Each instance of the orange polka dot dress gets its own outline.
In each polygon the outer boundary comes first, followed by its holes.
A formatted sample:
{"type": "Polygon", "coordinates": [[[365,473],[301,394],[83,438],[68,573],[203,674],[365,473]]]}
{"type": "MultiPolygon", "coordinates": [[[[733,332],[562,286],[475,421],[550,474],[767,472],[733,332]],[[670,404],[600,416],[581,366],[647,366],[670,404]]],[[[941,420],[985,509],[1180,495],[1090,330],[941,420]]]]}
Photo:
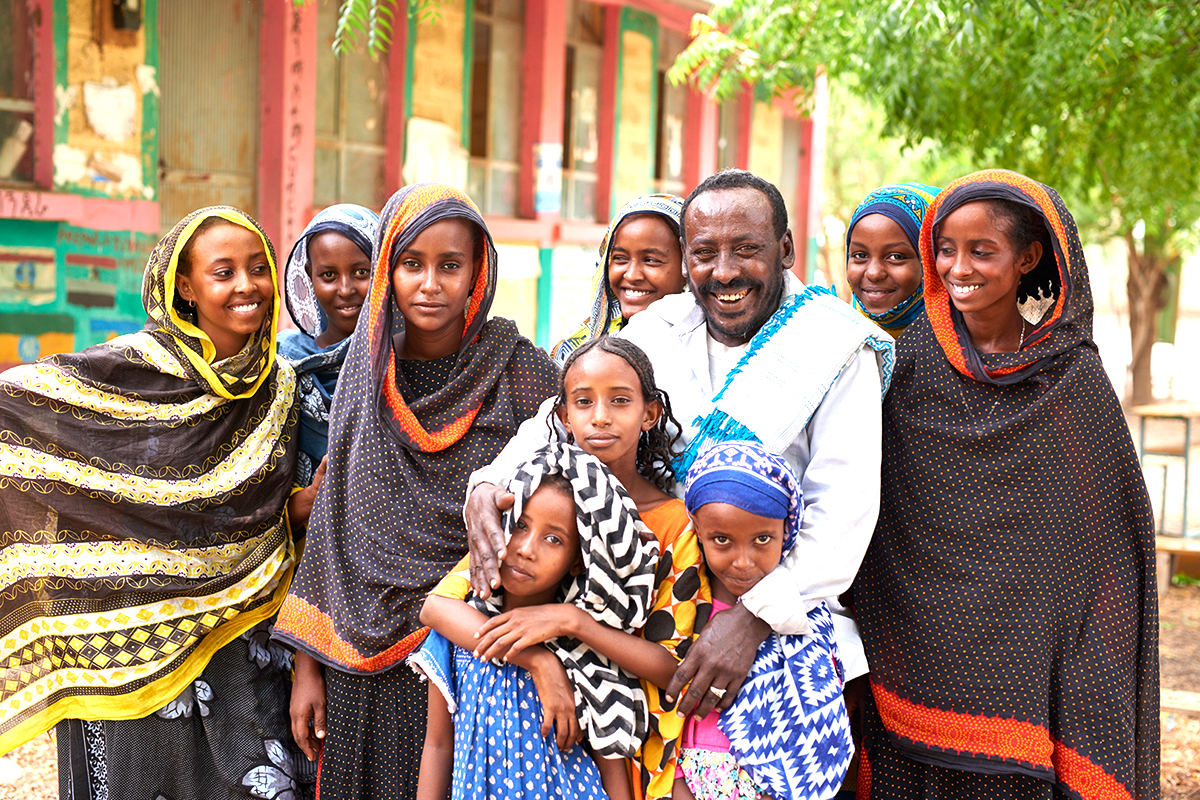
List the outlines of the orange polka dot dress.
{"type": "Polygon", "coordinates": [[[857,794],[861,798],[1158,798],[1159,790],[1157,615],[1152,511],[1128,428],[1091,336],[1092,300],[1081,243],[1073,219],[1055,191],[1015,173],[992,169],[959,179],[940,194],[926,214],[920,245],[925,270],[926,312],[898,342],[896,371],[884,407],[882,494],[879,524],[854,587],[856,608],[872,676],[857,794]],[[934,268],[933,230],[944,217],[967,202],[1000,197],[1037,210],[1050,237],[1042,261],[1022,279],[1017,302],[1031,326],[1018,353],[977,353],[934,268]]]}
{"type": "Polygon", "coordinates": [[[301,562],[276,624],[276,636],[326,665],[329,724],[318,787],[324,797],[410,797],[414,792],[424,732],[425,693],[403,662],[426,635],[417,617],[425,596],[467,551],[462,505],[469,473],[491,462],[523,422],[557,389],[558,371],[547,355],[519,334],[511,320],[486,318],[496,290],[496,252],[481,216],[465,194],[444,185],[415,185],[399,190],[385,207],[374,247],[374,268],[367,303],[341,373],[331,412],[327,472],[312,512],[301,562]],[[467,219],[484,232],[484,259],[466,309],[462,343],[454,359],[417,365],[399,359],[405,333],[404,320],[392,295],[390,255],[405,248],[430,224],[449,218],[467,219]]]}

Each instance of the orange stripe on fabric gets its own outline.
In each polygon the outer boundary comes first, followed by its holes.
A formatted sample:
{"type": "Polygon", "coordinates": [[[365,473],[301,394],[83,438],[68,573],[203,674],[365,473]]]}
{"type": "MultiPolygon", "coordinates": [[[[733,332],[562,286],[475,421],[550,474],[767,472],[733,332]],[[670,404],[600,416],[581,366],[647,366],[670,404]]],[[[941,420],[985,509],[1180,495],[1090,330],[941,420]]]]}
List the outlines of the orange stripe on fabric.
{"type": "Polygon", "coordinates": [[[858,751],[859,757],[859,761],[856,784],[856,800],[869,800],[871,788],[871,769],[868,752],[865,747],[860,747],[858,751]]]}
{"type": "Polygon", "coordinates": [[[389,361],[383,385],[385,401],[393,413],[394,418],[408,436],[423,452],[438,452],[446,449],[462,438],[470,428],[482,405],[482,401],[464,415],[440,430],[432,433],[426,431],[408,407],[397,387],[394,361],[389,361]]]}
{"type": "Polygon", "coordinates": [[[1122,784],[1099,765],[1060,742],[1054,741],[1053,762],[1059,783],[1078,793],[1085,800],[1132,800],[1132,795],[1122,784]]]}
{"type": "Polygon", "coordinates": [[[871,687],[881,716],[888,730],[920,744],[967,755],[1012,759],[1048,769],[1053,768],[1052,755],[1054,748],[1046,728],[1029,722],[953,712],[924,706],[907,700],[873,683],[871,687]]]}
{"type": "Polygon", "coordinates": [[[371,657],[365,657],[351,644],[337,636],[331,619],[319,609],[296,595],[289,593],[280,609],[276,624],[277,628],[307,643],[315,650],[330,659],[357,671],[376,672],[401,662],[421,644],[429,632],[429,628],[422,628],[408,635],[386,650],[371,657]]]}

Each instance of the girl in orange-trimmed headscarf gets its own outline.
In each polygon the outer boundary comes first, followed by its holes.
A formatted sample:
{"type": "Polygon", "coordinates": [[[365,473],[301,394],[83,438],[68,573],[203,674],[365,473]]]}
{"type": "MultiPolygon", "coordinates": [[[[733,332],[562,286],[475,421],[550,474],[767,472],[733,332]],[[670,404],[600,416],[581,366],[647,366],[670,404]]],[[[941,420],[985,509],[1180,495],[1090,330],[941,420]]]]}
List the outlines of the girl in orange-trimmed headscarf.
{"type": "Polygon", "coordinates": [[[425,596],[467,551],[461,507],[469,473],[492,460],[516,430],[558,388],[557,368],[509,320],[487,317],[497,284],[496,251],[481,215],[465,194],[442,185],[415,185],[399,190],[385,206],[374,248],[374,269],[367,301],[341,373],[331,413],[327,472],[308,525],[304,557],[277,623],[276,635],[297,649],[296,685],[292,702],[293,730],[310,759],[321,749],[320,787],[330,797],[408,798],[414,795],[424,734],[428,690],[403,662],[426,634],[417,617],[425,596]]]}
{"type": "Polygon", "coordinates": [[[927,310],[898,341],[895,373],[883,409],[882,495],[878,525],[854,587],[855,607],[872,673],[857,794],[861,798],[1158,798],[1159,790],[1157,615],[1153,513],[1123,412],[1092,340],[1092,295],[1076,223],[1055,191],[1017,173],[988,169],[956,180],[928,208],[920,236],[927,310]]]}

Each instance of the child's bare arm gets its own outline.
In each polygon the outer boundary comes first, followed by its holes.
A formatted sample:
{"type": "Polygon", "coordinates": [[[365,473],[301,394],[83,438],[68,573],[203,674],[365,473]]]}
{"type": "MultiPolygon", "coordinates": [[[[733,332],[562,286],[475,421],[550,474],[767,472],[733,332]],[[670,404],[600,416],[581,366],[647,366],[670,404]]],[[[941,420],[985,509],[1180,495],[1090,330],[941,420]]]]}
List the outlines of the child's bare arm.
{"type": "MultiPolygon", "coordinates": [[[[573,688],[560,661],[554,654],[542,647],[532,647],[518,653],[500,652],[501,656],[511,656],[507,661],[527,670],[533,679],[544,711],[541,731],[544,738],[554,725],[558,747],[565,751],[581,740],[582,732],[576,715],[573,688]]],[[[429,626],[453,643],[469,651],[475,651],[480,644],[475,634],[488,617],[462,600],[431,595],[425,601],[420,614],[420,621],[429,626]]]]}
{"type": "Polygon", "coordinates": [[[420,622],[432,628],[454,644],[470,652],[474,652],[479,644],[475,634],[488,619],[487,616],[463,600],[430,594],[427,598],[420,611],[420,622]]]}
{"type": "Polygon", "coordinates": [[[475,643],[481,658],[503,657],[507,653],[509,658],[533,645],[562,636],[577,638],[633,675],[663,688],[671,681],[678,663],[666,647],[604,625],[576,606],[560,603],[515,609],[488,620],[480,630],[480,638],[475,643]]]}
{"type": "Polygon", "coordinates": [[[452,779],[454,740],[453,721],[445,698],[437,687],[430,681],[429,686],[427,727],[418,780],[416,800],[444,800],[448,797],[452,779]]]}
{"type": "Polygon", "coordinates": [[[684,776],[678,776],[673,783],[672,796],[672,800],[694,800],[694,796],[687,785],[684,776]]]}
{"type": "Polygon", "coordinates": [[[605,758],[592,753],[593,758],[599,770],[603,787],[610,800],[633,800],[631,781],[626,759],[620,758],[605,758]]]}
{"type": "Polygon", "coordinates": [[[322,668],[319,662],[304,652],[296,651],[294,659],[293,684],[289,710],[293,738],[309,761],[315,761],[319,756],[326,730],[326,688],[322,668]]]}

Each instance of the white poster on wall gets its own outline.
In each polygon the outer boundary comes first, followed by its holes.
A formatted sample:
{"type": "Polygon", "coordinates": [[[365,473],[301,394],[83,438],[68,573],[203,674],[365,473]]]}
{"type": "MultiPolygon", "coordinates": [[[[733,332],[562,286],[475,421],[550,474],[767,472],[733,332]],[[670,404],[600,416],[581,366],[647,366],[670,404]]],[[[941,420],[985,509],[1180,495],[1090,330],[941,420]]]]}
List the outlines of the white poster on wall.
{"type": "Polygon", "coordinates": [[[461,144],[460,134],[454,128],[441,122],[412,116],[406,126],[406,151],[402,176],[406,184],[423,183],[443,183],[463,191],[467,191],[468,154],[461,144]]]}

